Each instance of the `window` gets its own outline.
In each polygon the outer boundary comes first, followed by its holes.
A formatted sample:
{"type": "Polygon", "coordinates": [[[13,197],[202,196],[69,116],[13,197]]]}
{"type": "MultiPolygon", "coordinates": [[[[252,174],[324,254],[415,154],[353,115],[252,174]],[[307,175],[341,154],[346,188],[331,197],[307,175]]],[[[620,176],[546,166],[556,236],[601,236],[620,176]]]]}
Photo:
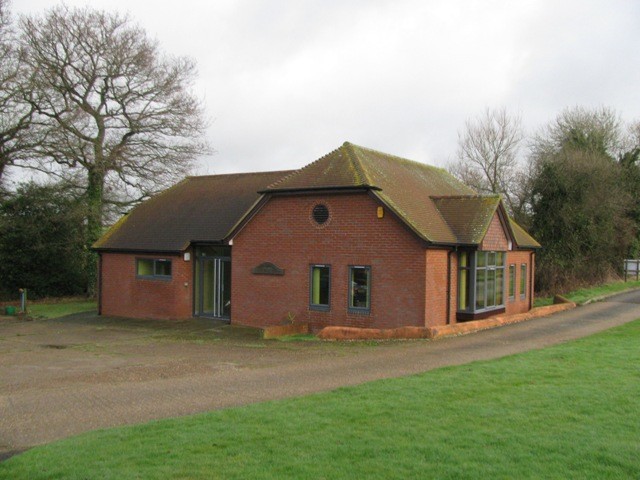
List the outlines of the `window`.
{"type": "Polygon", "coordinates": [[[315,222],[320,225],[324,224],[329,218],[330,214],[327,206],[323,204],[318,204],[314,206],[312,212],[312,216],[315,222]]]}
{"type": "Polygon", "coordinates": [[[330,267],[326,265],[312,265],[310,269],[310,308],[316,310],[329,310],[330,302],[330,267]]]}
{"type": "Polygon", "coordinates": [[[139,258],[136,262],[136,275],[140,277],[156,278],[167,279],[171,278],[171,260],[161,259],[139,258]]]}
{"type": "Polygon", "coordinates": [[[349,269],[349,302],[348,306],[351,311],[367,313],[370,311],[371,269],[367,266],[351,266],[349,269]]]}
{"type": "Polygon", "coordinates": [[[459,253],[458,307],[459,311],[473,312],[497,309],[504,306],[504,298],[505,256],[504,252],[474,252],[468,251],[459,253]]]}
{"type": "Polygon", "coordinates": [[[509,300],[511,301],[515,300],[516,268],[515,264],[511,264],[509,267],[509,300]]]}
{"type": "Polygon", "coordinates": [[[466,311],[468,308],[471,294],[470,291],[471,279],[470,264],[471,252],[461,252],[459,256],[459,265],[460,269],[459,274],[459,310],[466,311]]]}
{"type": "Polygon", "coordinates": [[[527,298],[526,297],[526,285],[527,269],[527,265],[525,264],[521,264],[521,268],[520,289],[520,293],[521,299],[527,298]]]}

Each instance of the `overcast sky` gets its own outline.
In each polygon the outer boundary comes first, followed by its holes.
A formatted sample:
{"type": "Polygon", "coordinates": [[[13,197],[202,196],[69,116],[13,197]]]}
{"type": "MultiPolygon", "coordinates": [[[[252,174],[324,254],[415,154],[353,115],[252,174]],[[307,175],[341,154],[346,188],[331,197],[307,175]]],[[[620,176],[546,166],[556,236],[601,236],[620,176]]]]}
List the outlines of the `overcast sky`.
{"type": "MultiPolygon", "coordinates": [[[[531,132],[554,118],[564,108],[579,105],[589,107],[610,106],[626,121],[640,119],[640,3],[636,0],[568,1],[562,0],[498,1],[372,0],[280,0],[181,0],[66,0],[66,4],[126,12],[152,36],[166,53],[191,56],[198,62],[199,78],[194,90],[204,100],[211,123],[208,136],[217,153],[200,160],[199,174],[273,170],[299,168],[334,149],[346,141],[434,165],[445,166],[455,155],[457,136],[467,118],[480,115],[486,108],[504,107],[522,117],[524,124],[531,132]]],[[[41,14],[54,4],[52,0],[12,0],[13,14],[41,14]]]]}

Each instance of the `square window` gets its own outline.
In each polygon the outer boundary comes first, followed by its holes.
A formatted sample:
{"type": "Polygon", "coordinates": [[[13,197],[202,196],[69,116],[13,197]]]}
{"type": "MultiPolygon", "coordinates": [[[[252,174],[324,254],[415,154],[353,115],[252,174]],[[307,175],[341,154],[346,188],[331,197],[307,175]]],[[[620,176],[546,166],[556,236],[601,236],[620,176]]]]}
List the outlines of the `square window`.
{"type": "Polygon", "coordinates": [[[366,266],[353,266],[349,268],[349,309],[355,311],[368,312],[370,309],[370,282],[371,276],[370,267],[366,266]]]}
{"type": "Polygon", "coordinates": [[[155,264],[154,273],[155,276],[171,276],[171,260],[155,260],[155,264]]]}
{"type": "Polygon", "coordinates": [[[166,279],[171,279],[171,260],[163,259],[137,258],[136,261],[136,275],[139,277],[166,279]]]}
{"type": "Polygon", "coordinates": [[[325,265],[312,265],[310,271],[310,306],[312,309],[325,310],[329,310],[330,300],[330,267],[325,265]]]}
{"type": "Polygon", "coordinates": [[[136,272],[138,276],[152,276],[154,273],[154,263],[153,259],[138,259],[137,262],[137,272],[136,272]]]}

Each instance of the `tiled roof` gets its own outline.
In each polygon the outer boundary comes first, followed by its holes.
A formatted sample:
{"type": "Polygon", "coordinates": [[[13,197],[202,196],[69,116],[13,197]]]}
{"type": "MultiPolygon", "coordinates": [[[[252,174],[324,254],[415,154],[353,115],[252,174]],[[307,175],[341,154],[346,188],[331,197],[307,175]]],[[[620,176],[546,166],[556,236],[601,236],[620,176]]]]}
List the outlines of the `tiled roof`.
{"type": "MultiPolygon", "coordinates": [[[[446,244],[480,245],[494,215],[502,205],[498,195],[482,196],[455,178],[445,170],[345,142],[342,146],[303,168],[295,171],[266,188],[265,193],[330,190],[350,188],[367,188],[401,218],[418,236],[431,243],[446,244]]],[[[537,247],[541,246],[510,218],[511,231],[518,247],[537,247]]]]}
{"type": "Polygon", "coordinates": [[[193,241],[222,241],[258,200],[261,196],[258,191],[291,172],[288,171],[271,172],[189,177],[172,187],[135,208],[111,228],[93,247],[99,250],[118,250],[141,251],[178,252],[184,250],[193,241]]]}
{"type": "Polygon", "coordinates": [[[412,229],[422,238],[430,242],[439,243],[457,243],[457,238],[440,214],[430,197],[434,195],[439,196],[476,194],[473,190],[456,179],[445,170],[362,147],[346,142],[341,147],[268,187],[265,192],[279,192],[368,187],[412,229]]]}
{"type": "Polygon", "coordinates": [[[541,245],[520,226],[513,219],[509,218],[512,230],[514,234],[515,240],[518,247],[525,248],[541,248],[541,245]]]}
{"type": "Polygon", "coordinates": [[[484,238],[492,219],[498,208],[500,203],[500,197],[497,195],[488,196],[471,195],[467,196],[431,197],[438,210],[449,226],[456,237],[458,243],[468,245],[477,245],[481,243],[484,238]]]}
{"type": "MultiPolygon", "coordinates": [[[[499,196],[481,196],[444,170],[348,143],[297,171],[189,177],[175,186],[139,206],[115,225],[93,247],[99,250],[182,251],[193,241],[210,242],[225,240],[240,221],[247,215],[263,194],[360,189],[367,189],[400,218],[419,237],[432,244],[457,245],[479,245],[484,237],[494,214],[500,209],[506,215],[499,196]]],[[[513,221],[509,220],[510,233],[519,247],[536,248],[541,246],[513,221]]]]}

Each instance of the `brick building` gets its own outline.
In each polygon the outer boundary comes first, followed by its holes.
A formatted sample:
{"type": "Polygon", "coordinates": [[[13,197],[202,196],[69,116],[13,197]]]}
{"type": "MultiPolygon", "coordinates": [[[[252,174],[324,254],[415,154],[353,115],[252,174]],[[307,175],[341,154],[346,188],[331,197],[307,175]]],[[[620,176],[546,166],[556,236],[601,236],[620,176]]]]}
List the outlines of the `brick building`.
{"type": "Polygon", "coordinates": [[[291,321],[308,323],[315,329],[330,325],[384,328],[403,326],[434,326],[506,313],[521,313],[532,309],[536,241],[508,217],[499,196],[480,196],[443,170],[346,143],[340,148],[297,171],[190,177],[138,207],[110,229],[94,246],[100,255],[100,314],[126,317],[179,319],[197,316],[226,319],[235,324],[263,327],[291,321]]]}

